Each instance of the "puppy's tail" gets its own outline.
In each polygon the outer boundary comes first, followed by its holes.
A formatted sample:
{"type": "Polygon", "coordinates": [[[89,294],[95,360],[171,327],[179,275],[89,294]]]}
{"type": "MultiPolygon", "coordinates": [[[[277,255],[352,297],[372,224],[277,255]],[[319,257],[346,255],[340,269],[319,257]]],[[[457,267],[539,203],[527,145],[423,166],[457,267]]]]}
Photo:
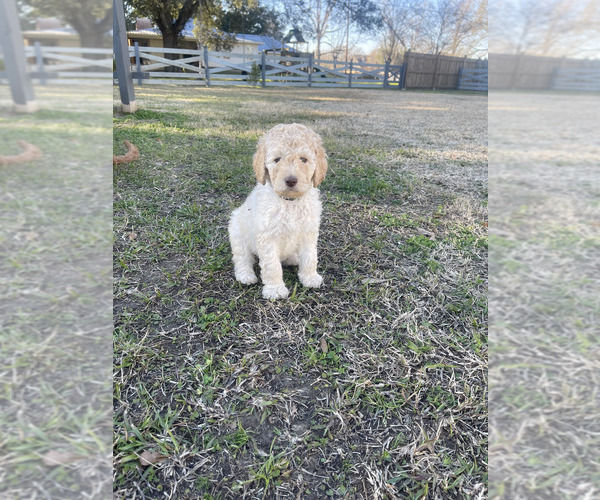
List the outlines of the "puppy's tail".
{"type": "Polygon", "coordinates": [[[18,155],[9,155],[11,156],[0,155],[0,165],[12,164],[17,163],[22,163],[35,160],[41,158],[42,154],[39,148],[32,144],[20,140],[18,143],[23,150],[23,152],[18,155]]]}
{"type": "Polygon", "coordinates": [[[128,141],[124,139],[124,143],[127,148],[127,152],[123,155],[117,156],[113,154],[113,165],[128,163],[134,161],[139,158],[139,151],[137,147],[128,141]]]}

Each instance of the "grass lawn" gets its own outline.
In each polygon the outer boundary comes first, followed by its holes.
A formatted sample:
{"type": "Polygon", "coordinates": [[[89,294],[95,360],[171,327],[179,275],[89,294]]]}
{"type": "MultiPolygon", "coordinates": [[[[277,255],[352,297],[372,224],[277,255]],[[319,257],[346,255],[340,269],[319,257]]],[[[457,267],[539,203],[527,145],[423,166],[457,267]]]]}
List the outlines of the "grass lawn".
{"type": "Polygon", "coordinates": [[[116,498],[232,499],[241,498],[363,499],[404,498],[484,498],[487,488],[487,98],[481,95],[354,90],[137,87],[138,113],[122,115],[115,95],[115,153],[122,154],[124,138],[140,148],[140,160],[114,168],[114,487],[116,498]],[[258,138],[272,125],[301,121],[322,135],[331,167],[321,189],[324,208],[319,245],[319,271],[324,277],[323,289],[304,289],[291,269],[283,274],[291,298],[274,302],[261,299],[261,285],[241,286],[234,279],[227,233],[228,215],[243,201],[254,185],[251,160],[258,138]]]}
{"type": "Polygon", "coordinates": [[[0,86],[0,155],[18,155],[21,151],[16,141],[25,140],[39,147],[44,157],[29,163],[0,165],[0,444],[0,497],[5,499],[58,498],[62,499],[107,498],[110,494],[111,370],[111,224],[111,165],[112,133],[110,88],[37,87],[35,91],[40,110],[34,114],[18,115],[11,113],[12,103],[8,86],[0,86]]]}
{"type": "Polygon", "coordinates": [[[600,366],[600,345],[598,337],[600,256],[600,147],[597,130],[600,96],[589,93],[545,93],[491,92],[490,97],[490,305],[490,465],[490,498],[556,498],[569,499],[598,498],[600,494],[600,401],[598,397],[600,366]]]}

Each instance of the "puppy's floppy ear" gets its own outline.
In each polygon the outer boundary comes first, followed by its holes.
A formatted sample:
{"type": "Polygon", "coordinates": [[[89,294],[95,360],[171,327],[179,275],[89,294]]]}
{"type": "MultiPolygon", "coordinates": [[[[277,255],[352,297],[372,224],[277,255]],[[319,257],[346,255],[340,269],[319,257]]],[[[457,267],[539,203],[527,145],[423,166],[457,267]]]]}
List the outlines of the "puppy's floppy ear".
{"type": "Polygon", "coordinates": [[[316,169],[312,180],[314,187],[317,187],[324,179],[326,175],[328,165],[327,160],[327,155],[322,145],[322,138],[315,133],[316,137],[315,142],[316,164],[316,169]]]}
{"type": "Polygon", "coordinates": [[[267,170],[266,169],[266,150],[264,137],[259,140],[256,151],[253,158],[253,166],[256,178],[260,183],[264,185],[266,181],[267,170]]]}

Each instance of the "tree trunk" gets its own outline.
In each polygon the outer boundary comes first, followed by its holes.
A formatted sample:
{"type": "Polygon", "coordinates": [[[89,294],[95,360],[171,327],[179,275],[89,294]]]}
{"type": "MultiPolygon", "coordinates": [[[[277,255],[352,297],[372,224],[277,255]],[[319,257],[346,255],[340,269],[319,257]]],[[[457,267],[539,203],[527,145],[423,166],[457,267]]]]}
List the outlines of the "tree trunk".
{"type": "Polygon", "coordinates": [[[178,48],[179,44],[179,35],[177,31],[173,30],[166,30],[163,34],[163,44],[164,48],[178,48]]]}
{"type": "MultiPolygon", "coordinates": [[[[80,39],[81,47],[88,48],[104,48],[106,44],[105,41],[105,34],[103,30],[94,29],[90,29],[78,33],[80,39]]],[[[91,54],[92,56],[97,54],[91,54]]]]}
{"type": "MultiPolygon", "coordinates": [[[[100,20],[96,19],[87,12],[83,11],[74,12],[73,15],[67,18],[68,22],[77,32],[79,36],[81,46],[85,48],[106,48],[112,46],[106,36],[112,24],[113,13],[111,7],[107,12],[104,18],[100,20]]],[[[101,54],[85,54],[84,58],[98,60],[107,57],[101,54]]],[[[91,66],[83,69],[90,72],[99,71],[98,67],[91,66]]]]}
{"type": "MultiPolygon", "coordinates": [[[[170,48],[174,49],[179,47],[179,33],[174,26],[171,26],[171,29],[168,29],[163,32],[163,48],[170,48]]],[[[169,53],[165,53],[164,56],[166,59],[175,60],[180,58],[179,54],[169,53]]],[[[169,66],[164,69],[164,71],[169,72],[182,72],[181,68],[173,66],[169,66]]]]}
{"type": "MultiPolygon", "coordinates": [[[[81,48],[90,48],[94,49],[101,48],[105,48],[105,32],[98,29],[88,29],[78,33],[80,40],[81,48]]],[[[106,55],[94,53],[84,53],[81,57],[91,60],[101,60],[106,58],[106,55]]],[[[104,71],[101,67],[93,65],[89,65],[78,69],[78,71],[89,72],[93,72],[104,71]]]]}
{"type": "Polygon", "coordinates": [[[72,15],[65,17],[68,22],[77,32],[80,38],[81,46],[89,48],[103,48],[112,46],[105,38],[112,26],[113,12],[110,8],[103,19],[96,19],[89,13],[85,11],[75,11],[72,15]]]}

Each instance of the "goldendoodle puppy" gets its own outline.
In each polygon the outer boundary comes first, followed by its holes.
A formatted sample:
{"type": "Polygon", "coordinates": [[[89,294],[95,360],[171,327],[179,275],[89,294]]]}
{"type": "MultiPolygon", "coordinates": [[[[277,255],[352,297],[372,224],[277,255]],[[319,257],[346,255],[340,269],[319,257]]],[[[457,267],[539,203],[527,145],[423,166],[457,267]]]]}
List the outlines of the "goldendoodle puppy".
{"type": "Polygon", "coordinates": [[[258,281],[253,266],[258,258],[263,283],[262,296],[271,299],[287,298],[289,292],[283,281],[282,265],[298,265],[298,277],[305,287],[320,287],[323,278],[317,273],[317,242],[320,222],[321,204],[317,187],[325,178],[327,167],[327,158],[320,136],[307,127],[299,124],[281,124],[272,128],[260,139],[253,160],[254,171],[258,182],[242,206],[232,212],[229,227],[229,234],[236,279],[243,284],[252,284],[258,281]]]}

